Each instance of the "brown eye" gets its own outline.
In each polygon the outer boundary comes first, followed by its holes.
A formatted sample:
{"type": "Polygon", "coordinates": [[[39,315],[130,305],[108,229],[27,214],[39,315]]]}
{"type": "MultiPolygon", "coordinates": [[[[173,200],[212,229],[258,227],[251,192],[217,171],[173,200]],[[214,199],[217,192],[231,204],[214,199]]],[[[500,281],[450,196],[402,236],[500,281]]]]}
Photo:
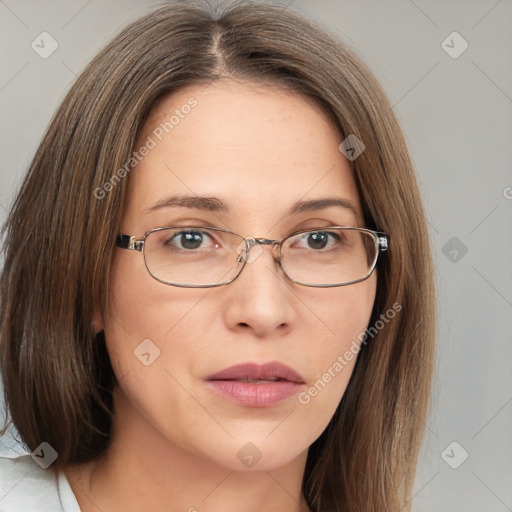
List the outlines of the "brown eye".
{"type": "Polygon", "coordinates": [[[326,247],[328,243],[328,239],[329,237],[327,233],[321,232],[315,232],[308,235],[307,240],[308,246],[314,249],[322,249],[326,247]]]}
{"type": "Polygon", "coordinates": [[[171,248],[182,250],[195,250],[205,248],[212,245],[217,246],[218,244],[214,243],[211,236],[207,233],[197,230],[187,230],[185,231],[180,231],[165,240],[164,245],[171,248]]]}
{"type": "Polygon", "coordinates": [[[311,249],[315,251],[321,251],[325,249],[330,249],[334,248],[342,243],[342,239],[339,233],[323,231],[313,231],[311,232],[303,233],[293,244],[293,248],[306,249],[311,249]]]}

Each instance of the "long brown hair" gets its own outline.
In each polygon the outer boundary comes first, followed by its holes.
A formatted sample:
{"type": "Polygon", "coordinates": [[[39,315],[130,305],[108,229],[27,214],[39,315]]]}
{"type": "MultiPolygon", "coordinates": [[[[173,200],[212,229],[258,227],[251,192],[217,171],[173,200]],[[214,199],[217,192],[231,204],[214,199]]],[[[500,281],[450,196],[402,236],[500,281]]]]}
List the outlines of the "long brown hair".
{"type": "Polygon", "coordinates": [[[339,130],[340,142],[353,133],[365,144],[365,150],[352,164],[367,227],[391,234],[390,252],[379,262],[377,295],[370,323],[371,327],[398,303],[400,312],[362,345],[350,383],[328,427],[309,449],[302,489],[310,509],[325,512],[376,512],[409,510],[415,469],[429,402],[434,357],[435,315],[433,268],[426,222],[414,172],[402,134],[387,98],[369,70],[346,46],[318,26],[288,9],[258,3],[236,2],[217,10],[198,2],[172,2],[130,24],[97,55],[79,77],[57,111],[37,151],[3,229],[5,262],[0,284],[0,357],[6,404],[10,417],[29,451],[46,441],[60,454],[52,469],[99,457],[109,445],[112,416],[112,391],[116,383],[103,337],[92,332],[91,319],[95,310],[104,310],[115,241],[123,212],[128,176],[105,190],[105,185],[127,163],[147,115],[159,99],[186,86],[231,77],[265,82],[269,86],[284,87],[316,101],[339,130]]]}

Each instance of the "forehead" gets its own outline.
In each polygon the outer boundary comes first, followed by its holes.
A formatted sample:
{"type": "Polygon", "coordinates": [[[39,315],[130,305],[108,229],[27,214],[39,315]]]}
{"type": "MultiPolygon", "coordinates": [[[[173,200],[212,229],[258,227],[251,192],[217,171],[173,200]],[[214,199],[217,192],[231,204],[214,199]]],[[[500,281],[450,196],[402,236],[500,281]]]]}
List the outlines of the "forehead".
{"type": "Polygon", "coordinates": [[[222,81],[207,86],[199,85],[187,87],[160,101],[150,114],[136,143],[135,150],[145,145],[152,147],[136,166],[130,177],[129,213],[139,215],[167,195],[191,195],[221,197],[230,207],[242,212],[275,214],[279,208],[287,208],[300,200],[337,196],[351,200],[360,211],[358,194],[349,162],[338,149],[341,137],[321,108],[313,102],[297,94],[251,82],[222,81]]]}

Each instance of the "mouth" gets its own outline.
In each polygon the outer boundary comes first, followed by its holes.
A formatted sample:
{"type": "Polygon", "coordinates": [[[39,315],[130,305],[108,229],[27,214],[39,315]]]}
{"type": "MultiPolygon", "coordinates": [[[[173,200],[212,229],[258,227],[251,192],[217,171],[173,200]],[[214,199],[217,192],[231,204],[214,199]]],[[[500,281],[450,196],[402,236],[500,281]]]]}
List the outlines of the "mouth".
{"type": "Polygon", "coordinates": [[[261,365],[250,363],[233,366],[206,378],[207,384],[216,394],[235,402],[243,406],[257,408],[273,406],[297,393],[305,382],[301,375],[291,368],[281,363],[274,362],[261,365]]]}

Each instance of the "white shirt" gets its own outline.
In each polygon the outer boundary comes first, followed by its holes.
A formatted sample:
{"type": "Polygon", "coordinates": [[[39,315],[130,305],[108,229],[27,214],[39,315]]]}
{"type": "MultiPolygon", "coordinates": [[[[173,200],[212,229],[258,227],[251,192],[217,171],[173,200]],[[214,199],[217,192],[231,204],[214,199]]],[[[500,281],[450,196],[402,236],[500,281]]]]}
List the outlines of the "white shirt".
{"type": "Polygon", "coordinates": [[[42,469],[36,461],[28,453],[19,454],[11,451],[7,453],[0,453],[0,512],[80,512],[80,508],[64,473],[60,471],[57,478],[50,470],[42,469]]]}

